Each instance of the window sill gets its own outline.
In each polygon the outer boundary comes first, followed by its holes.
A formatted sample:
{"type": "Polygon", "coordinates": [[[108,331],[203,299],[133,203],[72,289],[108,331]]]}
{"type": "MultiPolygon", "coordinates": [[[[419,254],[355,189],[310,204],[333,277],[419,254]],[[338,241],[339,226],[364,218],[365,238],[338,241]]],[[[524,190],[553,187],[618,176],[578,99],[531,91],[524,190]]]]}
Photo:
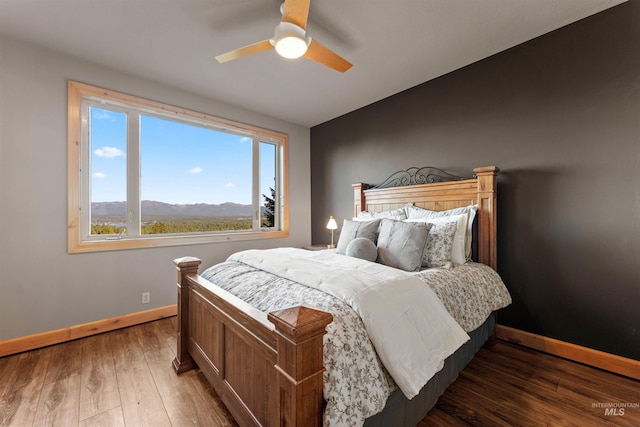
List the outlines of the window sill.
{"type": "Polygon", "coordinates": [[[148,237],[133,239],[97,240],[74,242],[68,241],[68,253],[82,253],[106,251],[175,246],[237,241],[253,240],[288,237],[288,231],[284,230],[282,231],[237,232],[225,234],[224,233],[216,234],[203,234],[183,236],[168,236],[148,237]]]}

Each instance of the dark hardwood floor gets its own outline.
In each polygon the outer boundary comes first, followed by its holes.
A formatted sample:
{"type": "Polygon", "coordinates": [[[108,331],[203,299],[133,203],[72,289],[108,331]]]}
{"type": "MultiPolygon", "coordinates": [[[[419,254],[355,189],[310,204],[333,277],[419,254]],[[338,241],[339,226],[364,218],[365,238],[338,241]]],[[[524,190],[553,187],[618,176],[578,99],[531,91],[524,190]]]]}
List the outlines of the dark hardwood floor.
{"type": "Polygon", "coordinates": [[[462,372],[459,377],[440,398],[437,404],[418,426],[460,426],[464,425],[483,426],[600,426],[608,425],[629,426],[640,426],[640,382],[499,340],[493,349],[483,348],[462,372]],[[630,404],[623,411],[618,404],[630,404]],[[605,406],[614,406],[605,413],[605,406]]]}
{"type": "MultiPolygon", "coordinates": [[[[237,425],[201,373],[196,370],[177,376],[171,367],[176,345],[176,318],[174,317],[0,359],[0,426],[224,426],[237,425]]],[[[499,341],[493,349],[483,348],[440,399],[438,404],[421,422],[419,426],[532,426],[549,425],[594,426],[607,425],[640,426],[640,382],[499,341]]]]}

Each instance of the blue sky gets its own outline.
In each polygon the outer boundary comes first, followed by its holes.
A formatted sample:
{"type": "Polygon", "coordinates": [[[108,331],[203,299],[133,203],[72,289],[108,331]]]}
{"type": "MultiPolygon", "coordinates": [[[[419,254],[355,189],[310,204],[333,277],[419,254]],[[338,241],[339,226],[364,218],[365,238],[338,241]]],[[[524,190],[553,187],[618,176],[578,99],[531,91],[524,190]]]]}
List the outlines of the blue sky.
{"type": "MultiPolygon", "coordinates": [[[[249,138],[149,116],[141,116],[141,200],[152,200],[175,204],[205,203],[216,204],[230,202],[251,204],[251,142],[249,138]]],[[[91,133],[92,141],[91,148],[92,202],[124,201],[126,197],[126,114],[92,107],[91,133]]],[[[275,171],[275,151],[272,144],[261,144],[261,194],[270,195],[269,187],[274,186],[273,178],[275,171]]]]}

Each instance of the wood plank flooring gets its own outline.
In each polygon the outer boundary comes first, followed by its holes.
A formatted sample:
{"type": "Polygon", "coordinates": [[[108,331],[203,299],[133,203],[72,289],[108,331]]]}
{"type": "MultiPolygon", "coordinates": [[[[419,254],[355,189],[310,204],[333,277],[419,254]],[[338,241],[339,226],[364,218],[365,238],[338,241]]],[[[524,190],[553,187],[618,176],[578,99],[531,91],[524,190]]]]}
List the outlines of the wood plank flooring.
{"type": "Polygon", "coordinates": [[[418,426],[500,425],[525,426],[601,426],[605,425],[640,426],[640,382],[498,340],[494,349],[483,348],[462,372],[459,377],[440,398],[436,406],[428,414],[418,426]],[[633,408],[627,408],[606,414],[604,404],[632,404],[633,408]]]}
{"type": "MultiPolygon", "coordinates": [[[[176,318],[173,317],[8,357],[0,358],[0,426],[82,426],[235,426],[235,422],[198,369],[176,376],[171,366],[176,346],[176,318]]],[[[499,341],[493,349],[483,348],[440,399],[436,407],[420,422],[419,426],[594,426],[607,425],[640,426],[640,382],[591,368],[511,344],[499,341]],[[606,412],[605,405],[618,405],[606,412]],[[620,404],[627,405],[623,411],[620,404]]]]}
{"type": "Polygon", "coordinates": [[[176,338],[176,317],[156,321],[0,359],[0,426],[61,426],[65,427],[116,426],[233,426],[237,425],[202,374],[197,369],[177,376],[170,365],[175,356],[176,338]]]}

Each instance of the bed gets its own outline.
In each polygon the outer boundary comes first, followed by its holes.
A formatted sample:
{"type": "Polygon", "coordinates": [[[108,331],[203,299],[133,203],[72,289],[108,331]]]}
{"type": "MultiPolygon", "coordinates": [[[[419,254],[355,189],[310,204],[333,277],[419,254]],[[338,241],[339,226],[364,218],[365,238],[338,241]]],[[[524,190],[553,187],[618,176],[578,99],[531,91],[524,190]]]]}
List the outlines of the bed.
{"type": "MultiPolygon", "coordinates": [[[[307,426],[322,425],[325,411],[329,405],[324,397],[326,352],[325,333],[335,325],[334,316],[329,312],[306,305],[297,305],[266,312],[257,308],[215,283],[221,277],[230,281],[235,272],[227,276],[219,272],[229,270],[224,263],[199,274],[200,260],[192,257],[176,258],[178,301],[178,333],[177,354],[172,366],[178,374],[199,366],[240,425],[286,425],[307,426]]],[[[473,260],[488,266],[487,270],[496,269],[496,178],[498,167],[474,168],[474,178],[456,177],[431,168],[412,168],[395,174],[380,185],[354,184],[354,217],[380,214],[404,209],[408,205],[431,211],[448,211],[473,205],[478,207],[472,224],[473,260]]],[[[468,331],[468,341],[447,357],[442,368],[409,399],[405,388],[400,386],[389,392],[382,404],[383,409],[363,420],[365,426],[415,425],[435,403],[440,395],[486,341],[492,339],[496,317],[491,314],[468,331]]],[[[330,258],[345,256],[332,254],[306,255],[293,253],[296,258],[315,257],[312,262],[332,262],[330,258]]],[[[447,274],[444,268],[434,270],[434,274],[447,274]]],[[[259,275],[265,272],[252,270],[250,274],[259,275]]],[[[231,259],[228,263],[237,263],[244,260],[231,259]]],[[[279,278],[279,270],[273,272],[279,278]]]]}

